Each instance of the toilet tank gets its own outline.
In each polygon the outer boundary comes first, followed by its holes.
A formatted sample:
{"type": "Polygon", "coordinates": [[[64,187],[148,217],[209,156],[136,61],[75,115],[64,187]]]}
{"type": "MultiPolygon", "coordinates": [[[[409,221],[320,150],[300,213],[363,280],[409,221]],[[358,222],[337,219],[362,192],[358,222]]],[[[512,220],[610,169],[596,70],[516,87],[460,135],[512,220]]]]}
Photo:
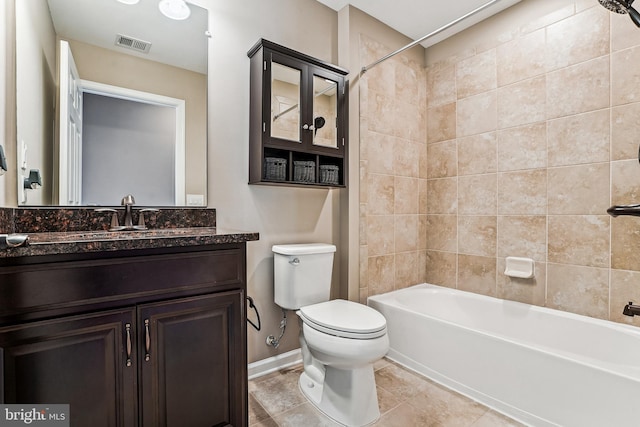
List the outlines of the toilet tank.
{"type": "Polygon", "coordinates": [[[329,301],[334,252],[337,248],[333,245],[320,243],[312,243],[308,244],[297,244],[275,245],[271,248],[274,253],[274,299],[276,304],[285,309],[295,310],[301,307],[325,301],[329,301]]]}

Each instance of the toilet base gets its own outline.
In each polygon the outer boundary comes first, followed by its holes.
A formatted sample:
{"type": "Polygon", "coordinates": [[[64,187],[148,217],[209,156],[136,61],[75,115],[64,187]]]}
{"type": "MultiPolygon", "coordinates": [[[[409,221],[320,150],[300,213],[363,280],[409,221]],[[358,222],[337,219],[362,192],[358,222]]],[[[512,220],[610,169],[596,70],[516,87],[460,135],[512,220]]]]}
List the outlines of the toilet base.
{"type": "Polygon", "coordinates": [[[378,420],[380,416],[374,374],[372,364],[364,367],[349,369],[339,369],[327,366],[323,384],[316,381],[303,372],[299,380],[299,386],[304,396],[319,410],[333,420],[345,426],[352,427],[359,427],[368,425],[378,420]]]}

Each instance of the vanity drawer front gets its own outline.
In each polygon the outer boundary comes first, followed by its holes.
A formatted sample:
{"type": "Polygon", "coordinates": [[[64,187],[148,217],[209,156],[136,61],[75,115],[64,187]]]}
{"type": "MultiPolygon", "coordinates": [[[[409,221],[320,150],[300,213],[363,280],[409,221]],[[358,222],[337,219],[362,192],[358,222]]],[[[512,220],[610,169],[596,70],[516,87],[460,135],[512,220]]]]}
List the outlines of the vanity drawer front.
{"type": "Polygon", "coordinates": [[[71,261],[0,268],[0,324],[29,320],[91,310],[117,307],[135,303],[155,301],[170,298],[220,291],[246,288],[245,247],[241,246],[229,249],[159,255],[136,256],[80,261],[71,261]]]}

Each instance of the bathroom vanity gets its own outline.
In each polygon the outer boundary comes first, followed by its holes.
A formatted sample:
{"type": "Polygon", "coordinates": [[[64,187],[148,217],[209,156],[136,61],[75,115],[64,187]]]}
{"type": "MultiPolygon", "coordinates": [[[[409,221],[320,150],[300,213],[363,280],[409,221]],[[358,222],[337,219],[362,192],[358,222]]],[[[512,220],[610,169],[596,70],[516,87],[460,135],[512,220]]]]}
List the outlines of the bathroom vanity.
{"type": "Polygon", "coordinates": [[[3,403],[31,403],[70,404],[71,426],[247,426],[246,293],[246,242],[259,239],[256,233],[226,232],[213,227],[188,227],[125,233],[103,231],[91,232],[70,231],[29,234],[29,245],[0,252],[0,323],[1,397],[3,403]]]}

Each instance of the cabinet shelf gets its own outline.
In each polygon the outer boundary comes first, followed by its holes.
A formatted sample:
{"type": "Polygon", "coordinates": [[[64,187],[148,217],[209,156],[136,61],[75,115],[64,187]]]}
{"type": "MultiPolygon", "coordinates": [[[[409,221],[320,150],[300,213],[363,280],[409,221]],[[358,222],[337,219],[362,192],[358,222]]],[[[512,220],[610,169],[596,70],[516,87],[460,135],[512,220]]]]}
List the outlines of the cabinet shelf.
{"type": "Polygon", "coordinates": [[[302,186],[320,188],[346,188],[348,139],[347,92],[348,82],[345,78],[347,70],[262,39],[247,53],[251,60],[249,184],[302,186]]]}

